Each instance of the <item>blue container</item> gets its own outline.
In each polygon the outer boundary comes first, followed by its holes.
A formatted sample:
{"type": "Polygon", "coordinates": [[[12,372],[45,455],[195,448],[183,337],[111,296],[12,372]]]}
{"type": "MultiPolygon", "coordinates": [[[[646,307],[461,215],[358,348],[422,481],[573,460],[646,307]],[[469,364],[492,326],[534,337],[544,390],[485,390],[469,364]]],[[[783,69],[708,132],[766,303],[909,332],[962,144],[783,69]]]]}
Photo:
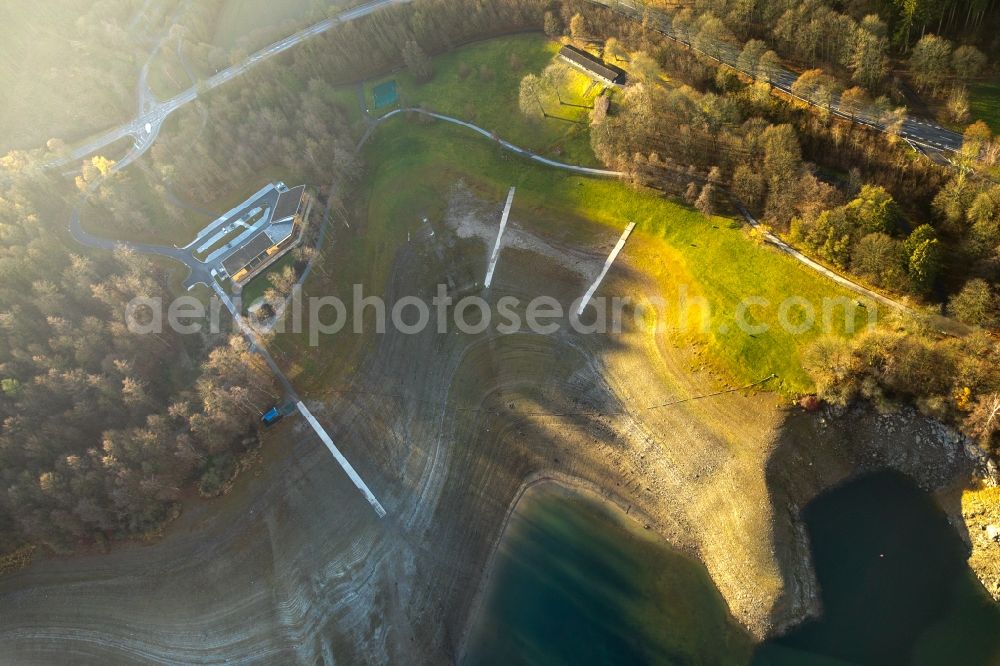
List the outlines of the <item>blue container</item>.
{"type": "Polygon", "coordinates": [[[276,405],[263,415],[261,419],[262,423],[266,426],[272,425],[278,422],[283,416],[276,405]]]}

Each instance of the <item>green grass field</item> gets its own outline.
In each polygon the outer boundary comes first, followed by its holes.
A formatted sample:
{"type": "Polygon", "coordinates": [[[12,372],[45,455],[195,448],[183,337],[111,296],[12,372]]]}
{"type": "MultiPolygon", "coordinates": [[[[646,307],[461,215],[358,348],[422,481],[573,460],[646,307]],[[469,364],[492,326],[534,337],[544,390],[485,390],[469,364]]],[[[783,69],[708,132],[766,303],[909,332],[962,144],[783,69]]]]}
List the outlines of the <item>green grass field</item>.
{"type": "MultiPolygon", "coordinates": [[[[364,236],[350,235],[333,247],[330,275],[310,278],[306,293],[338,294],[339,285],[364,282],[368,294],[384,290],[391,261],[418,215],[441,218],[449,188],[461,178],[482,196],[500,201],[509,185],[516,185],[518,215],[536,220],[541,234],[556,234],[565,245],[584,238],[586,221],[608,226],[607,237],[612,240],[629,220],[639,225],[624,254],[626,261],[656,281],[668,299],[684,284],[692,298],[703,296],[711,308],[709,330],[686,333],[690,340],[700,345],[712,364],[736,381],[749,383],[776,372],[780,379],[774,386],[789,394],[808,391],[813,387],[799,360],[802,348],[820,334],[816,328],[801,334],[788,333],[779,326],[779,306],[788,295],[804,298],[819,310],[823,297],[857,298],[776,251],[756,244],[743,229],[724,218],[708,219],[687,207],[648,191],[637,191],[618,181],[579,177],[502,154],[484,138],[443,123],[422,126],[395,119],[382,126],[365,153],[372,172],[361,196],[368,210],[364,236]],[[749,336],[734,325],[738,305],[746,297],[766,300],[770,306],[750,308],[748,320],[769,325],[769,332],[749,336]]],[[[304,337],[282,336],[277,343],[287,356],[295,359],[303,381],[310,386],[320,386],[351,361],[342,337],[317,349],[305,349],[304,337]]],[[[843,335],[842,316],[831,331],[843,335]]]]}
{"type": "Polygon", "coordinates": [[[273,264],[245,284],[241,293],[242,307],[244,311],[258,299],[264,295],[265,291],[272,286],[267,277],[270,275],[279,273],[285,269],[285,267],[294,266],[295,260],[293,253],[290,251],[273,264]]]}
{"type": "MultiPolygon", "coordinates": [[[[434,58],[434,78],[427,83],[418,84],[404,71],[370,82],[366,89],[369,108],[372,108],[372,88],[386,80],[396,79],[399,85],[400,105],[418,106],[475,123],[518,145],[552,157],[580,164],[597,164],[589,143],[588,124],[589,109],[559,104],[557,100],[547,100],[546,111],[565,119],[527,119],[521,111],[518,102],[521,79],[528,73],[540,74],[553,60],[561,45],[538,34],[525,34],[479,42],[434,58]]],[[[560,93],[567,104],[589,106],[602,88],[592,87],[590,79],[563,64],[569,72],[568,87],[560,93]]]]}
{"type": "Polygon", "coordinates": [[[1000,82],[977,84],[970,89],[970,109],[972,116],[975,120],[982,120],[987,123],[995,134],[1000,132],[1000,82]]]}

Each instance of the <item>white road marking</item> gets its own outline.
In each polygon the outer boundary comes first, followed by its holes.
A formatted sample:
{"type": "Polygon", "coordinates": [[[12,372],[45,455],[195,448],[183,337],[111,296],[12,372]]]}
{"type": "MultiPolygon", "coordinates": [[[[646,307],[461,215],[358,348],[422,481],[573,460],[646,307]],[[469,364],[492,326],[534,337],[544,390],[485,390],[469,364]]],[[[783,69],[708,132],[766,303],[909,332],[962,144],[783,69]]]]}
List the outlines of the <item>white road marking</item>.
{"type": "Polygon", "coordinates": [[[276,187],[272,182],[263,187],[253,195],[214,220],[198,232],[194,240],[187,244],[183,249],[187,249],[193,246],[197,242],[224,224],[234,215],[245,208],[248,203],[260,198],[276,187]]]}
{"type": "MultiPolygon", "coordinates": [[[[204,253],[216,245],[228,234],[235,230],[236,226],[241,226],[245,229],[249,228],[244,221],[242,223],[240,219],[221,228],[213,235],[206,240],[193,251],[196,253],[204,253]]],[[[244,215],[244,219],[249,219],[261,213],[262,207],[258,206],[250,210],[244,215]]]]}
{"type": "Polygon", "coordinates": [[[385,518],[386,511],[374,495],[341,452],[337,449],[332,440],[326,432],[303,403],[302,401],[298,401],[296,406],[299,411],[306,419],[310,425],[327,447],[355,485],[363,494],[380,518],[385,518]]]}
{"type": "Polygon", "coordinates": [[[242,225],[247,229],[245,231],[222,247],[214,250],[206,257],[203,263],[212,264],[223,256],[227,256],[233,250],[250,238],[258,231],[264,228],[270,221],[271,208],[265,208],[264,212],[258,220],[252,226],[242,225]]]}
{"type": "Polygon", "coordinates": [[[619,240],[606,261],[600,274],[588,290],[584,296],[577,311],[577,316],[581,315],[609,270],[618,255],[623,248],[628,238],[635,226],[635,222],[630,222],[623,232],[619,240]]]}
{"type": "Polygon", "coordinates": [[[490,287],[498,258],[503,234],[507,223],[515,192],[516,187],[511,187],[509,191],[502,217],[498,234],[490,259],[490,261],[486,275],[484,285],[486,288],[490,287]]]}

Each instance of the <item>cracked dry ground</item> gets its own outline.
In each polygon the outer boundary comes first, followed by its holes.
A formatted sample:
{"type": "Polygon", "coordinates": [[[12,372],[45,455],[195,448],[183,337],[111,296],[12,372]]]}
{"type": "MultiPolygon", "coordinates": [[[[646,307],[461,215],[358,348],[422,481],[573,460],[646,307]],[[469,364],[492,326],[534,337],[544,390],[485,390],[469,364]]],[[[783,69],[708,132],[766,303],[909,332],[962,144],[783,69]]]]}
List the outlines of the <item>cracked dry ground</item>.
{"type": "MultiPolygon", "coordinates": [[[[810,574],[784,504],[778,513],[787,524],[775,531],[767,466],[773,451],[787,435],[788,415],[775,395],[736,393],[659,408],[648,407],[724,389],[672,328],[629,325],[617,335],[459,333],[370,336],[339,387],[313,399],[316,414],[389,512],[379,521],[311,431],[291,419],[269,436],[257,472],[243,474],[229,496],[213,502],[192,501],[156,543],[116,545],[111,553],[47,559],[0,581],[0,661],[26,663],[216,662],[230,660],[284,663],[450,663],[457,660],[485,573],[511,504],[528,481],[549,477],[585,485],[625,508],[677,546],[701,558],[736,618],[761,635],[800,617],[810,606],[810,574]]],[[[525,302],[544,292],[567,306],[583,293],[618,236],[608,229],[573,219],[572,243],[556,225],[541,224],[515,206],[492,289],[486,296],[493,301],[510,294],[525,302]]],[[[481,280],[499,217],[500,200],[484,202],[460,186],[451,193],[446,216],[395,249],[386,283],[388,302],[410,293],[430,299],[441,281],[461,288],[481,280]]],[[[654,281],[639,271],[635,257],[657,255],[661,241],[636,232],[599,293],[645,299],[656,295],[654,281]]]]}

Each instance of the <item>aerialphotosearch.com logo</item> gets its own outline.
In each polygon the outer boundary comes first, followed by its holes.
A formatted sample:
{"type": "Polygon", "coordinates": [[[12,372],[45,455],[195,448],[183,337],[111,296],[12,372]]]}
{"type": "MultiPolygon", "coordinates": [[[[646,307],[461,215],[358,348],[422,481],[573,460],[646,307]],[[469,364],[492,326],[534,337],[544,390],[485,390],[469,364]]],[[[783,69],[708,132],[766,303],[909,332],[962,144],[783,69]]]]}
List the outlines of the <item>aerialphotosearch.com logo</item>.
{"type": "MultiPolygon", "coordinates": [[[[255,299],[242,321],[258,334],[306,332],[310,346],[317,346],[321,338],[345,332],[385,334],[390,330],[407,336],[425,333],[430,328],[442,335],[456,332],[475,336],[492,328],[499,334],[526,333],[553,335],[566,329],[579,334],[619,334],[629,326],[641,328],[662,327],[728,334],[738,331],[750,336],[764,335],[776,327],[791,335],[839,330],[850,333],[877,324],[877,310],[845,297],[824,297],[818,302],[799,296],[789,296],[777,303],[756,295],[743,298],[728,316],[717,316],[707,300],[681,285],[674,298],[643,297],[639,299],[595,296],[585,304],[580,298],[567,305],[551,295],[540,295],[525,301],[509,294],[492,301],[477,294],[454,298],[446,285],[439,284],[430,300],[412,294],[389,303],[379,295],[365,295],[363,284],[354,284],[348,302],[338,296],[311,296],[304,299],[298,285],[287,299],[255,299]]],[[[127,304],[125,314],[127,329],[134,334],[159,334],[168,329],[180,334],[219,333],[229,312],[215,295],[207,305],[193,296],[182,296],[166,303],[160,298],[137,297],[127,304]]],[[[238,297],[233,302],[235,312],[242,312],[238,297]]]]}

